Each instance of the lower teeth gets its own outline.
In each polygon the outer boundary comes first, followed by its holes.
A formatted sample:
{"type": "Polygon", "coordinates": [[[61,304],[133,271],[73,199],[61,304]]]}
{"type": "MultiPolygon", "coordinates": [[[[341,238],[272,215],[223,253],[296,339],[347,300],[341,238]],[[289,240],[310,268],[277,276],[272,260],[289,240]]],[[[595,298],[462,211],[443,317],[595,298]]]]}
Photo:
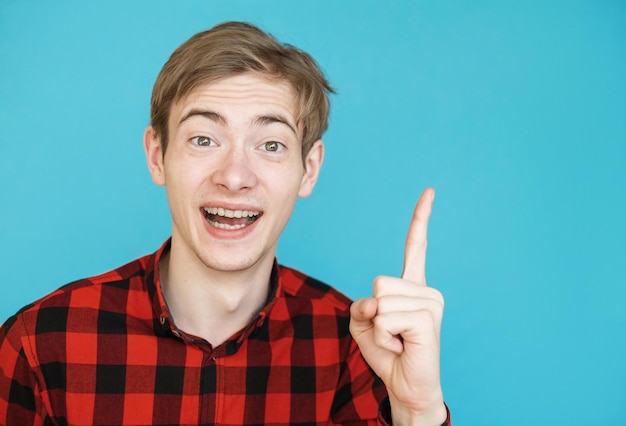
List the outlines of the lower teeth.
{"type": "Polygon", "coordinates": [[[230,225],[212,221],[209,221],[210,224],[215,227],[221,229],[231,230],[235,230],[240,229],[246,226],[245,224],[230,225]]]}

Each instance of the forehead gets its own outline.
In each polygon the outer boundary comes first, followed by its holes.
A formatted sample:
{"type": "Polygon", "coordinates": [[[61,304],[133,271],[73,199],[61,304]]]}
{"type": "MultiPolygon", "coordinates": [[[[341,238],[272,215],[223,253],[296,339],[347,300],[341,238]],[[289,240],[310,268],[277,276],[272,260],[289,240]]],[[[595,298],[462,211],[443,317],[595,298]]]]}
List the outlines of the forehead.
{"type": "Polygon", "coordinates": [[[295,92],[290,84],[286,81],[270,77],[257,73],[245,73],[200,84],[195,87],[187,94],[173,104],[170,119],[176,115],[185,114],[188,110],[200,107],[226,108],[233,107],[235,112],[243,113],[247,111],[274,110],[290,116],[291,120],[295,123],[297,115],[297,101],[295,92]]]}

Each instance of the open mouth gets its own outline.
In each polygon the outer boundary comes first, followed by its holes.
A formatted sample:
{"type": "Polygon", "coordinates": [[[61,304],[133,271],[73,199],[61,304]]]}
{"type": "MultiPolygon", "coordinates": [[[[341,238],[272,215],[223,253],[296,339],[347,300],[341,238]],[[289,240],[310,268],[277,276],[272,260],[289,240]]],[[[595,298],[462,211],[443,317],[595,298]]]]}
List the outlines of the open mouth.
{"type": "Polygon", "coordinates": [[[241,210],[232,210],[215,207],[203,207],[204,215],[209,224],[220,229],[231,230],[235,230],[243,228],[255,222],[260,217],[261,212],[257,211],[241,210]]]}

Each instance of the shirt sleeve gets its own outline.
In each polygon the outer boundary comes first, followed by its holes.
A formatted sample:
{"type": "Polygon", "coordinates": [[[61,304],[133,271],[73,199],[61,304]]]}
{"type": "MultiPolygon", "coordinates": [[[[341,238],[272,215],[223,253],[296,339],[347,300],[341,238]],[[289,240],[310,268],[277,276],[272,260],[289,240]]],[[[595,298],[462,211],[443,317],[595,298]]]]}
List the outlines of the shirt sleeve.
{"type": "Polygon", "coordinates": [[[13,425],[43,425],[41,414],[42,405],[39,387],[36,382],[35,375],[28,362],[23,344],[25,333],[19,314],[8,319],[0,328],[0,424],[13,425]]]}
{"type": "Polygon", "coordinates": [[[363,358],[355,342],[350,337],[348,355],[342,365],[342,370],[335,395],[331,417],[331,424],[340,425],[378,425],[378,407],[387,396],[386,390],[383,383],[373,372],[363,358]]]}

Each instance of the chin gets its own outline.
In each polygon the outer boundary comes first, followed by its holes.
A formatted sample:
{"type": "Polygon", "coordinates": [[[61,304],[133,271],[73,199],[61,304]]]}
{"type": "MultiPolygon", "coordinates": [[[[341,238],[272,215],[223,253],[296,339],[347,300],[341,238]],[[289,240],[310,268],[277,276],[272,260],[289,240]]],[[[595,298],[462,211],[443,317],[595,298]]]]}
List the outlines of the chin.
{"type": "Polygon", "coordinates": [[[209,256],[211,257],[202,259],[205,266],[210,269],[223,272],[241,272],[252,268],[260,263],[261,258],[238,258],[235,256],[224,256],[224,258],[219,258],[215,256],[209,256]]]}

